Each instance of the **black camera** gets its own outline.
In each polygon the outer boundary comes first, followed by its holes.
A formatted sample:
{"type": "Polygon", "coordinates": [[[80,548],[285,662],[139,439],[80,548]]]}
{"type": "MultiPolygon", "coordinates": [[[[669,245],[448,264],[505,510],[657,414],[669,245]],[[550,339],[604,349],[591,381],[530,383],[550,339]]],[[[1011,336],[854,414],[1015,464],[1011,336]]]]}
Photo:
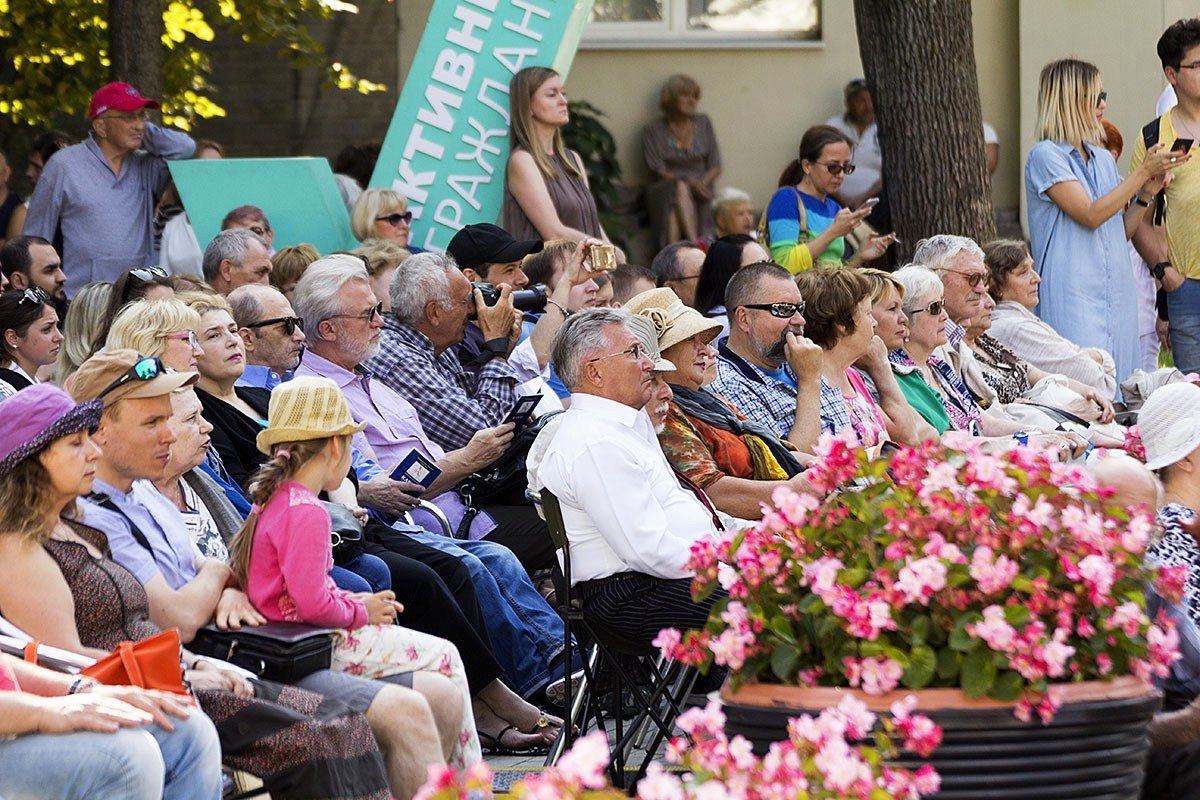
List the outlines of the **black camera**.
{"type": "MultiPolygon", "coordinates": [[[[546,286],[540,284],[536,284],[525,289],[513,291],[511,295],[514,307],[518,311],[522,312],[541,313],[545,311],[547,296],[546,286]]],[[[472,286],[480,291],[486,306],[490,307],[495,305],[500,297],[500,290],[490,283],[486,282],[473,282],[472,286]]]]}

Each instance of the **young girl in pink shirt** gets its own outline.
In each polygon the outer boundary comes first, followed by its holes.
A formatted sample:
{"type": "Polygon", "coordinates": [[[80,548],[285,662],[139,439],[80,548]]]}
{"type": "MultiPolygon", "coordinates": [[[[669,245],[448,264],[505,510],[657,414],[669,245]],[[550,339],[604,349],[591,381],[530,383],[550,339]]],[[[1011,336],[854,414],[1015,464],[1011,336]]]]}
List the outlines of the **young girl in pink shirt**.
{"type": "Polygon", "coordinates": [[[413,688],[421,692],[430,672],[449,678],[462,695],[461,724],[453,731],[440,731],[449,764],[461,768],[482,759],[464,666],[454,645],[446,640],[393,624],[402,608],[391,591],[352,594],[338,588],[328,574],[332,565],[331,518],[316,495],[338,488],[350,468],[351,436],[365,427],[355,423],[339,387],[327,378],[299,377],[273,390],[269,407],[269,427],[258,435],[258,449],[271,456],[249,487],[253,508],[230,548],[232,569],[239,575],[253,604],[268,620],[298,622],[340,629],[333,655],[333,668],[356,676],[378,678],[413,673],[413,688]]]}

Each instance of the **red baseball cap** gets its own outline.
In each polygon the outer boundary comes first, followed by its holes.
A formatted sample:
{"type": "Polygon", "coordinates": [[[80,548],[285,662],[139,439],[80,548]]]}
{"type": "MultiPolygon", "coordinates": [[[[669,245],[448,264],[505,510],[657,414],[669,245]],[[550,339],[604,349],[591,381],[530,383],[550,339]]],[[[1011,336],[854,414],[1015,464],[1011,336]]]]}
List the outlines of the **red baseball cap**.
{"type": "Polygon", "coordinates": [[[159,102],[153,99],[144,97],[130,84],[122,82],[114,82],[103,87],[94,94],[91,101],[88,114],[88,119],[93,120],[101,114],[112,109],[120,111],[134,111],[143,108],[149,108],[156,109],[161,108],[159,102]]]}

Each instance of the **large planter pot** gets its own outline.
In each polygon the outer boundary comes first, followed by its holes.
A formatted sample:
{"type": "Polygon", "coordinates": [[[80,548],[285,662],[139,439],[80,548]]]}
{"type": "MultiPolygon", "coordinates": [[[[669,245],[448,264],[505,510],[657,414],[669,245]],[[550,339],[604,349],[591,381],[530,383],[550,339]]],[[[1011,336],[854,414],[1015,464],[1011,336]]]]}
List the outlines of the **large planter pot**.
{"type": "MultiPolygon", "coordinates": [[[[983,698],[967,698],[960,690],[936,689],[871,696],[855,690],[827,687],[806,688],[750,683],[733,692],[727,683],[721,692],[729,736],[739,734],[750,740],[759,754],[765,753],[771,742],[785,739],[787,719],[804,713],[815,714],[838,703],[846,693],[853,693],[874,712],[887,714],[892,703],[914,693],[918,699],[917,709],[944,728],[943,744],[928,758],[943,778],[937,800],[1028,799],[1137,800],[1148,746],[1145,729],[1162,698],[1153,687],[1132,677],[1103,681],[1063,684],[1063,705],[1049,725],[1022,722],[1013,715],[1014,705],[983,698]]],[[[897,765],[917,767],[922,761],[901,759],[897,765]]]]}

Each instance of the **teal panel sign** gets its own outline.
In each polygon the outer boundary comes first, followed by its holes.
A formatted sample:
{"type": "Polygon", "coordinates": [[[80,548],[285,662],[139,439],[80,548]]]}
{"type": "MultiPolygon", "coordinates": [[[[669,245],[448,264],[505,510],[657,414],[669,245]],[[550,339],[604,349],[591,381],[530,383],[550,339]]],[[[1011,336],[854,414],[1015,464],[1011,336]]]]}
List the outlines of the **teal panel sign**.
{"type": "Polygon", "coordinates": [[[296,158],[192,159],[167,162],[190,221],[203,248],[220,230],[221,221],[231,209],[244,205],[255,205],[263,210],[275,232],[274,249],[309,242],[322,254],[357,247],[358,243],[351,233],[348,214],[326,158],[300,157],[296,158]]]}
{"type": "Polygon", "coordinates": [[[393,188],[408,198],[413,215],[413,243],[427,249],[444,249],[456,231],[468,223],[497,221],[500,213],[505,167],[509,153],[509,82],[515,73],[528,66],[550,66],[566,77],[592,5],[592,0],[435,0],[370,183],[372,187],[393,188]]]}

